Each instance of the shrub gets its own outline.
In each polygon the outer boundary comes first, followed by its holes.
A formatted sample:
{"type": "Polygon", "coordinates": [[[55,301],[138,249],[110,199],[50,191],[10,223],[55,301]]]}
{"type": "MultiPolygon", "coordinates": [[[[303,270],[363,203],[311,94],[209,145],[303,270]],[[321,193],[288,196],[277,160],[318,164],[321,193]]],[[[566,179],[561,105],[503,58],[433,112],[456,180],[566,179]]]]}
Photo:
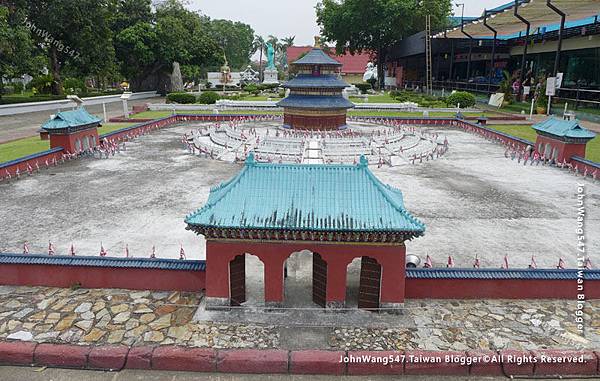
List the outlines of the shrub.
{"type": "Polygon", "coordinates": [[[372,88],[371,84],[367,83],[355,83],[354,86],[360,90],[362,94],[366,94],[368,90],[372,89],[372,88]]]}
{"type": "Polygon", "coordinates": [[[279,98],[285,98],[286,94],[286,91],[284,90],[280,90],[278,94],[279,98]]]}
{"type": "Polygon", "coordinates": [[[54,81],[52,75],[43,75],[33,78],[29,85],[30,85],[32,89],[35,88],[39,94],[50,94],[52,89],[52,85],[54,81]]]}
{"type": "Polygon", "coordinates": [[[67,94],[73,94],[86,93],[87,89],[83,80],[75,78],[66,78],[63,82],[63,86],[67,94]]]}
{"type": "Polygon", "coordinates": [[[258,96],[260,93],[260,91],[257,85],[253,83],[249,84],[244,87],[244,90],[251,94],[255,96],[258,96]]]}
{"type": "Polygon", "coordinates": [[[188,104],[192,104],[196,102],[196,97],[192,94],[180,92],[176,93],[169,93],[167,96],[167,101],[171,103],[188,104]]]}
{"type": "Polygon", "coordinates": [[[446,101],[449,106],[456,106],[460,104],[460,107],[463,108],[473,107],[476,103],[476,99],[474,95],[468,92],[461,91],[457,91],[447,97],[446,101]]]}
{"type": "Polygon", "coordinates": [[[205,104],[215,104],[218,99],[220,99],[220,97],[216,92],[210,91],[206,91],[201,94],[198,99],[198,103],[205,104]]]}
{"type": "Polygon", "coordinates": [[[15,93],[18,94],[22,93],[24,89],[24,86],[22,82],[14,82],[16,83],[12,83],[14,90],[15,93]]]}

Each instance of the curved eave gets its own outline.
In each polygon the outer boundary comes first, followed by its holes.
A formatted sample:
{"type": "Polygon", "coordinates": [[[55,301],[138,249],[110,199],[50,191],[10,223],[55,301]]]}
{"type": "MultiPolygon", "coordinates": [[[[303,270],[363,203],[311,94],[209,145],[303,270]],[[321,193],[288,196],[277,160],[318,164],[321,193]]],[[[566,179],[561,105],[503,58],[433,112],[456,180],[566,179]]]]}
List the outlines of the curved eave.
{"type": "Polygon", "coordinates": [[[359,243],[364,242],[401,243],[424,235],[424,230],[417,229],[413,230],[402,229],[394,230],[336,230],[312,228],[283,228],[219,226],[214,226],[203,224],[198,224],[190,223],[186,221],[188,226],[185,228],[200,235],[204,235],[208,239],[242,239],[299,241],[338,242],[350,242],[359,243]]]}

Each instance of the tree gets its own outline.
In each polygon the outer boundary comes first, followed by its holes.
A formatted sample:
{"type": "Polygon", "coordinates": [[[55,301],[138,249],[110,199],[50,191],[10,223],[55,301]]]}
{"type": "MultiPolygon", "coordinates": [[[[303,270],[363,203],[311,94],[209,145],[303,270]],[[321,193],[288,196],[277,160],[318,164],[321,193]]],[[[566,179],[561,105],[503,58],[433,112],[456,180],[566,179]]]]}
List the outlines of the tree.
{"type": "Polygon", "coordinates": [[[374,0],[370,1],[358,0],[322,0],[316,7],[317,21],[321,28],[321,33],[325,41],[335,42],[336,52],[340,55],[348,50],[352,54],[363,51],[371,51],[376,53],[378,73],[381,88],[384,83],[384,65],[390,49],[405,37],[424,29],[425,15],[431,15],[432,28],[436,29],[446,25],[447,19],[451,11],[451,0],[374,0]]]}
{"type": "Polygon", "coordinates": [[[114,69],[114,52],[111,38],[112,34],[110,23],[114,9],[114,0],[28,0],[28,17],[27,21],[34,39],[47,54],[50,72],[53,78],[52,94],[62,94],[61,75],[62,68],[68,66],[74,72],[84,75],[105,75],[114,69]]]}
{"type": "Polygon", "coordinates": [[[141,21],[121,31],[115,38],[116,55],[120,63],[122,74],[130,79],[132,90],[164,90],[164,82],[166,77],[172,70],[172,62],[179,62],[182,68],[182,72],[195,77],[202,66],[222,64],[222,50],[210,34],[202,17],[197,13],[189,11],[178,0],[168,0],[158,5],[152,22],[141,21]]]}
{"type": "Polygon", "coordinates": [[[209,26],[211,35],[214,40],[222,44],[229,64],[233,70],[243,69],[249,64],[253,51],[254,30],[249,25],[239,22],[233,22],[229,20],[211,20],[209,26]]]}
{"type": "Polygon", "coordinates": [[[253,51],[253,54],[260,50],[259,67],[259,80],[261,81],[263,80],[262,75],[262,68],[263,54],[265,45],[265,41],[263,37],[258,35],[255,35],[252,47],[253,51]]]}
{"type": "Polygon", "coordinates": [[[23,8],[14,7],[0,6],[0,97],[2,96],[3,78],[15,78],[27,73],[33,74],[42,67],[44,61],[34,43],[30,33],[25,24],[25,13],[23,8]]]}
{"type": "Polygon", "coordinates": [[[282,63],[284,70],[286,70],[288,66],[287,61],[287,48],[293,46],[295,40],[295,36],[288,36],[290,37],[283,38],[282,41],[282,53],[283,51],[282,58],[282,63]]]}

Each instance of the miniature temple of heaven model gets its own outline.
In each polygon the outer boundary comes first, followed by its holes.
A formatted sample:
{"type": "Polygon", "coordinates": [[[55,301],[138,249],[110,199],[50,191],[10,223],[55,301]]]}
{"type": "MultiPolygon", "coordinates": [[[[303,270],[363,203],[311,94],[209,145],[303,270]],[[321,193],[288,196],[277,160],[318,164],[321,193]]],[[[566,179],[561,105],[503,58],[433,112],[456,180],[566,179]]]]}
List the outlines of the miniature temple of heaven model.
{"type": "Polygon", "coordinates": [[[245,284],[245,253],[258,256],[264,265],[265,306],[281,306],[284,302],[284,267],[286,259],[293,253],[308,250],[312,253],[312,301],[321,307],[340,308],[345,306],[347,266],[356,258],[361,258],[358,308],[397,308],[403,304],[405,285],[405,241],[424,234],[425,225],[404,209],[402,191],[381,182],[369,169],[366,158],[362,157],[357,165],[289,164],[258,163],[250,153],[243,169],[232,179],[212,189],[205,206],[186,217],[187,228],[206,237],[206,299],[208,308],[241,304],[246,301],[245,284]]]}
{"type": "Polygon", "coordinates": [[[312,130],[333,130],[345,128],[347,109],[354,107],[353,103],[343,97],[342,92],[344,88],[349,86],[346,82],[340,79],[337,72],[341,64],[325,53],[319,46],[318,38],[317,36],[314,48],[301,58],[292,63],[298,73],[296,77],[286,82],[283,86],[290,89],[290,95],[276,104],[284,109],[284,126],[295,129],[312,130]]]}

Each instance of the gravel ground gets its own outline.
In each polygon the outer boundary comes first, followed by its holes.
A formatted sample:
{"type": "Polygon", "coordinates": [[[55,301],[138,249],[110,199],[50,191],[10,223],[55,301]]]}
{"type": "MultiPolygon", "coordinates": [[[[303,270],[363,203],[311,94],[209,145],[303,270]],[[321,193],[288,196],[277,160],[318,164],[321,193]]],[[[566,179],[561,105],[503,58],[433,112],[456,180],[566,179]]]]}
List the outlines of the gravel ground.
{"type": "MultiPolygon", "coordinates": [[[[182,243],[190,259],[204,258],[204,241],[185,229],[184,216],[206,202],[210,188],[239,172],[240,165],[191,156],[180,143],[181,135],[193,127],[186,125],[168,128],[127,143],[127,149],[108,159],[81,159],[8,183],[0,183],[0,222],[0,251],[20,252],[25,241],[29,242],[31,252],[44,253],[51,240],[58,253],[67,253],[72,242],[79,255],[97,255],[102,243],[110,255],[123,256],[126,243],[133,256],[148,257],[155,244],[157,256],[176,258],[182,243]]],[[[527,267],[533,254],[540,267],[554,267],[562,256],[568,267],[576,267],[576,195],[578,182],[585,184],[587,246],[593,264],[600,264],[600,238],[590,232],[600,231],[600,183],[582,179],[559,169],[541,166],[524,166],[504,157],[504,148],[462,130],[442,129],[434,130],[448,137],[450,149],[444,157],[417,165],[404,164],[396,167],[371,168],[382,181],[398,186],[404,193],[406,208],[428,226],[425,236],[407,243],[408,253],[432,257],[435,266],[445,266],[448,255],[452,255],[457,266],[470,267],[476,254],[484,267],[500,267],[504,256],[508,255],[510,267],[527,267]]]]}

